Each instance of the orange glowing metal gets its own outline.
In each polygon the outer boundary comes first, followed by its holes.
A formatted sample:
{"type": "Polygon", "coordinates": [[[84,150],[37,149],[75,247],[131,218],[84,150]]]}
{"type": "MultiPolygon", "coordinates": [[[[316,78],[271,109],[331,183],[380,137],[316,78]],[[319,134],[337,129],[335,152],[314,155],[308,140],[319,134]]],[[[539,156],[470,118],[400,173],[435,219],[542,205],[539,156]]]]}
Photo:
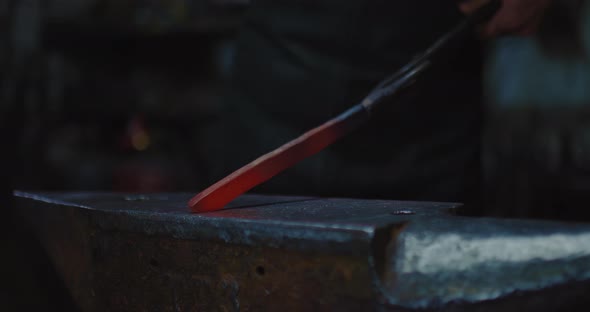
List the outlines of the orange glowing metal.
{"type": "Polygon", "coordinates": [[[205,212],[219,210],[235,198],[271,178],[282,171],[319,152],[353,130],[368,117],[367,111],[361,106],[355,106],[354,108],[305,133],[299,137],[287,143],[275,150],[262,156],[209,187],[190,200],[189,205],[194,212],[205,212]]]}

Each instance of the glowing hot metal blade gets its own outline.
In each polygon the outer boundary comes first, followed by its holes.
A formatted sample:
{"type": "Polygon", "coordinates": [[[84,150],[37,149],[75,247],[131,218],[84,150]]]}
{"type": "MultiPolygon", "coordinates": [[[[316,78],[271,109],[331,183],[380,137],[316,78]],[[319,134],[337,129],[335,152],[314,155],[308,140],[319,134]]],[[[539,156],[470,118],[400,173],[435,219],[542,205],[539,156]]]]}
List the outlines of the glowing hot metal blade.
{"type": "Polygon", "coordinates": [[[214,211],[222,208],[233,199],[254,187],[268,180],[279,173],[305,159],[319,152],[356,128],[369,117],[368,111],[361,105],[357,105],[333,119],[305,133],[299,137],[287,143],[275,150],[262,156],[231,174],[203,191],[190,200],[189,205],[194,212],[203,212],[214,211]]]}

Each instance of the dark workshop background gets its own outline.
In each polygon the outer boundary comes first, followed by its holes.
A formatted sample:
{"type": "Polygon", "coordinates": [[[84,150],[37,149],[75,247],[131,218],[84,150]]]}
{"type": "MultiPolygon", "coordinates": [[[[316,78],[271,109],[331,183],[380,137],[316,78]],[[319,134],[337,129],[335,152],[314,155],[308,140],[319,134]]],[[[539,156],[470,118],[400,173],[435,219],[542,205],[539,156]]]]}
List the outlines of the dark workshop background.
{"type": "MultiPolygon", "coordinates": [[[[199,161],[205,151],[200,149],[198,132],[221,109],[224,86],[231,72],[235,35],[249,0],[0,0],[0,105],[2,134],[3,210],[10,211],[10,189],[49,190],[108,190],[132,192],[198,191],[209,182],[199,161]]],[[[487,117],[483,151],[486,201],[483,211],[489,216],[579,219],[583,216],[590,194],[590,7],[585,4],[581,9],[562,5],[551,13],[539,35],[531,38],[504,38],[488,44],[485,80],[487,117]]],[[[39,247],[27,248],[36,244],[8,213],[5,218],[2,265],[7,298],[4,303],[9,309],[68,310],[72,305],[39,247]]]]}

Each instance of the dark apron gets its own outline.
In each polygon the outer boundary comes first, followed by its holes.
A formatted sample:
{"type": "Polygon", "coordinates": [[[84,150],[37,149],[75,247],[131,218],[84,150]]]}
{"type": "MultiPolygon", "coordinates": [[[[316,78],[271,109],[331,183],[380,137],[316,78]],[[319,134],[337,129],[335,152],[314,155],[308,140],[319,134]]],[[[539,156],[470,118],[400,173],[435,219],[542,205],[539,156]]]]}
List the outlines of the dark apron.
{"type": "MultiPolygon", "coordinates": [[[[240,33],[231,90],[227,95],[225,111],[221,112],[218,122],[205,133],[208,161],[212,182],[330,118],[361,100],[376,83],[408,61],[459,20],[461,15],[450,1],[428,0],[269,0],[254,2],[240,33]]],[[[363,128],[317,155],[292,168],[254,190],[255,192],[394,199],[463,201],[478,188],[481,115],[481,63],[478,43],[474,40],[462,44],[458,52],[462,56],[450,58],[437,66],[404,98],[390,103],[363,128]]]]}

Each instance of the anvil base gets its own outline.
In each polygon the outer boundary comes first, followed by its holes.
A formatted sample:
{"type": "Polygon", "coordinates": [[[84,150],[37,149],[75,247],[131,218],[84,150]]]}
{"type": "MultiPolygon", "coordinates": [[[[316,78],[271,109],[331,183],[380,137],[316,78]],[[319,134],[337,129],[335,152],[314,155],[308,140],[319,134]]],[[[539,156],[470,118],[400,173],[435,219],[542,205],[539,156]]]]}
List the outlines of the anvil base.
{"type": "Polygon", "coordinates": [[[454,216],[458,204],[246,195],[231,203],[227,209],[215,213],[192,214],[186,206],[191,194],[130,195],[107,193],[48,193],[14,192],[20,213],[39,237],[78,305],[85,311],[250,311],[377,310],[524,311],[587,310],[590,304],[590,225],[516,220],[477,219],[454,216]]]}

